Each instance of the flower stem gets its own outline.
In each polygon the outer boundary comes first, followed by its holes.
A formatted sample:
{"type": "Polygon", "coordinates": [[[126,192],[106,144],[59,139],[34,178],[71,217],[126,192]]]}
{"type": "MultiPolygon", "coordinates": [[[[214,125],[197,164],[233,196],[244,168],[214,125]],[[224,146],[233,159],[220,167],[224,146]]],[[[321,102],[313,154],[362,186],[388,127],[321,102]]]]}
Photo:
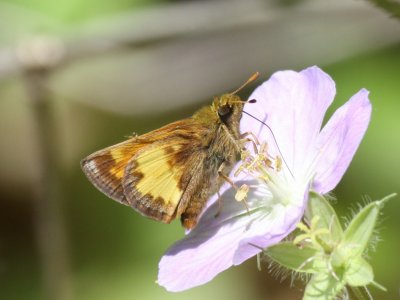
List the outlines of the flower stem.
{"type": "Polygon", "coordinates": [[[333,250],[331,246],[322,239],[317,236],[316,235],[316,240],[320,246],[321,246],[325,253],[326,254],[331,254],[333,250]]]}

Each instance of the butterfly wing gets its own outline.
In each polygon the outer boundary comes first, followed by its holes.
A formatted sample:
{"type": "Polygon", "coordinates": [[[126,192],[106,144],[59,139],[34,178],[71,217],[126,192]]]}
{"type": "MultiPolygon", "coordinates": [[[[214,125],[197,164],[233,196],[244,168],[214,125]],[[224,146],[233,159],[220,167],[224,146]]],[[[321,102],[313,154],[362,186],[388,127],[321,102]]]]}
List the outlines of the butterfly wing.
{"type": "Polygon", "coordinates": [[[168,223],[175,217],[178,204],[192,176],[193,170],[204,158],[204,153],[201,149],[202,136],[207,133],[208,128],[190,118],[169,124],[159,129],[96,152],[81,161],[81,165],[84,172],[89,179],[98,189],[109,197],[123,204],[131,206],[145,216],[168,223]]]}
{"type": "Polygon", "coordinates": [[[187,190],[189,184],[194,185],[193,178],[202,178],[199,176],[194,176],[205,157],[205,153],[192,138],[184,137],[181,135],[175,135],[163,141],[157,142],[148,147],[141,149],[131,160],[125,170],[125,175],[123,179],[123,185],[124,193],[130,202],[130,205],[143,215],[162,222],[167,223],[174,219],[176,215],[180,213],[187,203],[184,199],[188,199],[189,194],[187,190]]]}

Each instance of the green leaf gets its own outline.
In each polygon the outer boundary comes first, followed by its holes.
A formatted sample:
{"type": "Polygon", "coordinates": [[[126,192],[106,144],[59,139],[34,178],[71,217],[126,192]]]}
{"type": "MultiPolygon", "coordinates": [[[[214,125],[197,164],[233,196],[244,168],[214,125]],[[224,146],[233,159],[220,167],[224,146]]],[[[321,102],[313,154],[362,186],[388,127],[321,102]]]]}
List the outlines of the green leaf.
{"type": "Polygon", "coordinates": [[[283,242],[272,246],[263,251],[264,253],[269,256],[272,260],[289,269],[294,271],[308,273],[314,273],[318,272],[321,268],[321,266],[326,266],[322,263],[321,258],[320,251],[316,249],[306,246],[300,248],[293,244],[293,242],[283,242]]]}
{"type": "Polygon", "coordinates": [[[304,293],[303,300],[330,300],[335,298],[341,291],[344,287],[344,283],[343,280],[338,279],[333,276],[330,272],[321,273],[315,274],[307,285],[304,293]]]}
{"type": "Polygon", "coordinates": [[[380,208],[381,206],[379,201],[375,201],[364,207],[353,219],[350,223],[347,229],[345,230],[344,237],[341,244],[341,252],[344,256],[344,258],[360,256],[362,255],[373,232],[379,213],[380,208]]]}
{"type": "Polygon", "coordinates": [[[321,195],[315,192],[310,192],[309,196],[308,205],[307,209],[305,214],[308,221],[311,221],[313,217],[318,216],[320,218],[317,225],[317,229],[325,228],[329,230],[331,234],[329,235],[322,235],[318,237],[327,243],[335,243],[341,240],[343,236],[343,231],[336,213],[331,205],[327,199],[321,195]]]}
{"type": "Polygon", "coordinates": [[[372,268],[368,262],[361,257],[359,257],[351,260],[349,265],[345,272],[344,277],[347,284],[354,287],[367,285],[373,282],[373,277],[374,277],[372,268]]]}

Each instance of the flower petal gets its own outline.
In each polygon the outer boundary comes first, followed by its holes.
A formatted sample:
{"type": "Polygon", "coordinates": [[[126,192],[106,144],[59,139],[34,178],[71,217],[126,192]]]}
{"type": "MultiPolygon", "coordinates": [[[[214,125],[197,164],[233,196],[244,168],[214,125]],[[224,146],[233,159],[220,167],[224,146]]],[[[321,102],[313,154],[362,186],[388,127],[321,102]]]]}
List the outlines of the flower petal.
{"type": "Polygon", "coordinates": [[[263,248],[280,241],[292,231],[302,215],[302,208],[285,207],[281,204],[264,199],[260,199],[250,195],[249,213],[244,205],[234,200],[234,192],[231,188],[221,197],[222,205],[221,214],[215,217],[218,207],[218,203],[213,204],[205,211],[196,228],[191,231],[186,237],[172,246],[162,258],[159,264],[159,270],[158,283],[170,291],[182,291],[205,283],[213,279],[216,275],[232,266],[238,264],[260,252],[258,248],[248,244],[250,243],[263,248]]]}
{"type": "MultiPolygon", "coordinates": [[[[304,158],[310,150],[314,141],[319,134],[325,112],[333,100],[336,92],[334,82],[329,75],[325,73],[319,68],[314,66],[297,73],[293,71],[283,71],[277,72],[271,76],[271,78],[256,89],[248,99],[257,99],[257,104],[246,104],[245,111],[266,122],[272,130],[276,139],[281,153],[275,150],[273,154],[282,156],[291,169],[292,173],[301,175],[301,169],[304,164],[304,158]]],[[[268,139],[270,148],[275,148],[275,142],[271,138],[271,134],[267,128],[244,113],[241,122],[241,132],[252,132],[262,140],[268,139]]]]}
{"type": "Polygon", "coordinates": [[[263,223],[259,225],[259,228],[263,230],[257,235],[255,231],[252,237],[243,237],[233,258],[233,265],[238,265],[260,252],[258,248],[265,248],[279,242],[295,229],[296,226],[302,217],[304,212],[304,207],[300,206],[292,206],[288,207],[277,207],[274,212],[275,216],[271,214],[267,219],[263,220],[263,223]]]}
{"type": "Polygon", "coordinates": [[[323,129],[320,134],[316,143],[317,148],[320,153],[319,157],[316,162],[315,167],[316,174],[314,178],[313,188],[318,192],[323,194],[332,190],[339,182],[350,163],[365,133],[369,123],[371,114],[371,105],[368,96],[369,92],[363,88],[356,94],[345,104],[337,110],[323,129]]]}

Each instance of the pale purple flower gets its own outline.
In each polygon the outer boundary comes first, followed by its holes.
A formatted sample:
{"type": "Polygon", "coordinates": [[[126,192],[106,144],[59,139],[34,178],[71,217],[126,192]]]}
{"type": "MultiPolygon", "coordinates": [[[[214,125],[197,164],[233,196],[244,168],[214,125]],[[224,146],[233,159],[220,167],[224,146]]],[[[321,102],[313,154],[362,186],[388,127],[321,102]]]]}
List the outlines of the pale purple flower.
{"type": "MultiPolygon", "coordinates": [[[[328,193],[337,185],[349,165],[356,150],[367,128],[370,119],[371,109],[367,90],[363,89],[354,95],[349,101],[336,111],[321,131],[324,116],[335,95],[335,82],[318,67],[311,67],[300,72],[282,71],[273,74],[271,78],[256,89],[249,98],[258,100],[255,104],[246,104],[245,111],[266,122],[274,134],[275,140],[268,128],[244,113],[241,122],[241,132],[254,132],[260,141],[267,143],[269,157],[282,159],[282,168],[268,171],[268,181],[259,180],[242,172],[238,177],[230,176],[238,186],[245,183],[251,187],[247,198],[248,210],[244,204],[235,200],[235,190],[226,185],[221,188],[222,198],[222,209],[219,216],[215,217],[218,206],[216,194],[212,197],[196,228],[171,247],[162,258],[159,264],[158,283],[170,291],[182,291],[208,282],[221,272],[232,266],[240,264],[260,252],[259,247],[265,248],[282,240],[292,231],[303,216],[309,190],[312,189],[322,194],[328,193]]],[[[250,143],[248,147],[251,152],[250,143]]]]}

